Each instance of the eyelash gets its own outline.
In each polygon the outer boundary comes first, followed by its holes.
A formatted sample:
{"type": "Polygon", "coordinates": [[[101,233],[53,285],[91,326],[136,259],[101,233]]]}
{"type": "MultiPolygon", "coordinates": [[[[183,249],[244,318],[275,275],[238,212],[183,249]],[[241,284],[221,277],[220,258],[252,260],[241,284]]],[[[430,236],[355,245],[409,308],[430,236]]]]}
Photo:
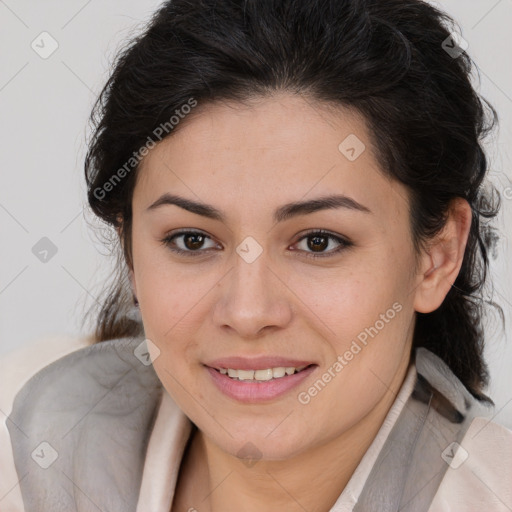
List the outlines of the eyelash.
{"type": "MultiPolygon", "coordinates": [[[[332,234],[324,230],[319,229],[310,231],[304,234],[294,245],[307,238],[318,235],[334,240],[340,244],[339,248],[323,253],[315,253],[304,251],[306,257],[313,258],[323,258],[330,257],[352,246],[354,244],[348,240],[332,234]]],[[[174,238],[184,235],[190,234],[195,235],[201,235],[207,238],[212,239],[207,235],[201,231],[189,230],[184,230],[170,234],[161,240],[161,243],[165,245],[172,252],[188,257],[196,257],[205,252],[212,250],[199,250],[195,251],[187,250],[183,250],[172,246],[171,244],[174,238]]]]}

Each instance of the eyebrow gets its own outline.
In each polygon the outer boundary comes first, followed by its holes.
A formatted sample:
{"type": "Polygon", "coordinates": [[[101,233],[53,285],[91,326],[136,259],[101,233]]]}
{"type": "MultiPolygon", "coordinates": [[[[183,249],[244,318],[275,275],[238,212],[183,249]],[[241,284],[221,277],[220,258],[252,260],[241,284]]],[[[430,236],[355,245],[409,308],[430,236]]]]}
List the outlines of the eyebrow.
{"type": "MultiPolygon", "coordinates": [[[[273,216],[275,222],[281,222],[290,218],[329,209],[344,208],[358,211],[366,213],[372,213],[370,209],[351,198],[344,195],[330,195],[306,201],[288,203],[276,209],[273,216]]],[[[203,216],[210,219],[226,222],[226,215],[221,211],[211,205],[195,201],[172,194],[165,193],[148,207],[147,211],[155,210],[157,208],[164,205],[175,205],[190,212],[203,216]]]]}

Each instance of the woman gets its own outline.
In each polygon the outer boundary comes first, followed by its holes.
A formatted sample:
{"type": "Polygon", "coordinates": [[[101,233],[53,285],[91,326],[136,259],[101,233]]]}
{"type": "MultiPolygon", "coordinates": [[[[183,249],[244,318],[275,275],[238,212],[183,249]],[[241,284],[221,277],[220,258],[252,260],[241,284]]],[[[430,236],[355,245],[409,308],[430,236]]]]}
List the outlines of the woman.
{"type": "Polygon", "coordinates": [[[101,305],[95,336],[64,357],[58,353],[16,388],[7,425],[11,460],[16,469],[24,510],[189,511],[459,511],[511,510],[512,433],[492,421],[492,401],[484,393],[488,377],[483,355],[482,302],[490,227],[483,222],[498,210],[481,186],[488,168],[481,141],[495,121],[495,112],[474,90],[470,81],[472,63],[446,15],[420,0],[195,2],[178,0],[163,4],[146,29],[121,54],[93,112],[96,128],[85,163],[89,203],[95,214],[116,229],[120,246],[118,272],[101,305]]]}

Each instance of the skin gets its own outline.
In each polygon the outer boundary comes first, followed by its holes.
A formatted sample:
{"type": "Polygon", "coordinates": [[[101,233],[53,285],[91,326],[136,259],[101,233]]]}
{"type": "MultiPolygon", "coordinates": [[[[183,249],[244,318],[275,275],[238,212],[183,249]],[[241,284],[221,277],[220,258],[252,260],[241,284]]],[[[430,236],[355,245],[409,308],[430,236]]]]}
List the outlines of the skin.
{"type": "Polygon", "coordinates": [[[244,510],[328,511],[336,501],[378,431],[406,375],[409,366],[415,311],[431,312],[441,304],[460,270],[472,214],[466,200],[455,200],[444,230],[419,255],[414,252],[410,231],[408,195],[401,184],[382,175],[364,120],[350,109],[334,110],[292,93],[281,93],[243,105],[238,103],[217,103],[199,106],[171,136],[156,145],[143,160],[133,195],[132,286],[140,305],[146,336],[161,352],[152,351],[153,365],[166,390],[198,428],[183,458],[172,511],[226,512],[244,510]],[[225,396],[214,385],[202,363],[218,357],[237,355],[249,357],[263,354],[289,356],[315,362],[319,367],[296,389],[263,404],[243,404],[225,396]],[[297,394],[308,389],[349,347],[358,334],[374,324],[396,302],[402,308],[307,405],[299,402],[297,394]],[[294,217],[275,224],[271,213],[285,203],[319,198],[334,193],[345,194],[370,209],[371,213],[345,208],[327,209],[294,217]],[[148,211],[148,207],[165,192],[212,205],[225,213],[226,222],[210,219],[169,204],[148,211]],[[173,241],[180,249],[203,252],[194,258],[175,254],[160,240],[180,228],[202,231],[207,237],[202,245],[181,235],[173,241]],[[336,254],[339,243],[329,237],[316,253],[312,238],[302,238],[310,229],[324,229],[353,243],[336,254]],[[355,134],[367,147],[354,162],[346,158],[337,147],[350,134],[355,134]],[[235,250],[250,235],[263,248],[259,257],[249,264],[235,250]],[[236,455],[250,441],[262,456],[251,466],[236,455]],[[326,256],[313,259],[306,255],[319,253],[326,256]]]}

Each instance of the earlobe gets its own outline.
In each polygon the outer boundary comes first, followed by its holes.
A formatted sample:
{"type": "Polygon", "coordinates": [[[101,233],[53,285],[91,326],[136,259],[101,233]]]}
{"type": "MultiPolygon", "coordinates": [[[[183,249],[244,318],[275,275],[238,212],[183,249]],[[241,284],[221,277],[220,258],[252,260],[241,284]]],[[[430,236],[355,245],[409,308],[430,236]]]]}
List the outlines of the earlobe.
{"type": "Polygon", "coordinates": [[[417,312],[428,313],[434,311],[441,305],[457,277],[461,268],[471,224],[472,211],[468,202],[461,198],[456,198],[452,202],[446,223],[442,230],[432,241],[422,256],[422,263],[420,273],[420,281],[416,289],[414,307],[417,312]]]}

